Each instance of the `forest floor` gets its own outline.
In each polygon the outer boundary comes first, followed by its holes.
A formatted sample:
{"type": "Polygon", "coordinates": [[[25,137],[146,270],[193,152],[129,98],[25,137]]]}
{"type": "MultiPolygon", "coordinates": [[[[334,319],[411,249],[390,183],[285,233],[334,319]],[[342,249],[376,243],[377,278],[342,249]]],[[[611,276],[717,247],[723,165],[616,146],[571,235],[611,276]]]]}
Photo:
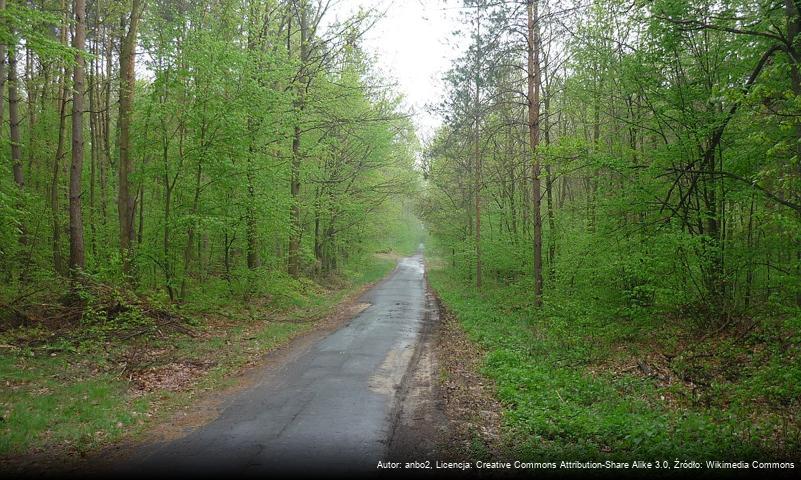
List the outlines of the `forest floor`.
{"type": "Polygon", "coordinates": [[[462,447],[475,453],[495,449],[494,457],[541,461],[568,459],[646,461],[683,460],[752,460],[797,461],[801,452],[801,420],[798,407],[801,400],[801,335],[792,316],[746,322],[709,334],[673,318],[628,319],[586,307],[590,302],[556,303],[544,310],[532,307],[526,286],[485,285],[479,293],[432,260],[428,276],[443,305],[443,328],[450,329],[457,357],[465,358],[458,366],[470,380],[465,388],[487,391],[491,396],[469,394],[462,398],[488,398],[465,409],[474,412],[474,421],[466,423],[473,439],[462,447]]]}
{"type": "MultiPolygon", "coordinates": [[[[222,305],[187,305],[175,316],[153,306],[157,319],[131,318],[94,322],[84,319],[60,324],[18,308],[19,314],[26,313],[29,321],[0,329],[0,435],[0,468],[4,471],[39,469],[76,461],[115,446],[180,436],[188,429],[207,422],[214,414],[216,403],[226,395],[248,387],[251,376],[246,374],[252,366],[280,357],[288,345],[310,340],[330,331],[366,307],[355,300],[394,267],[398,255],[383,254],[348,281],[339,280],[327,286],[307,282],[291,301],[277,308],[270,296],[236,300],[222,305]]],[[[31,304],[54,301],[39,294],[31,304]]]]}

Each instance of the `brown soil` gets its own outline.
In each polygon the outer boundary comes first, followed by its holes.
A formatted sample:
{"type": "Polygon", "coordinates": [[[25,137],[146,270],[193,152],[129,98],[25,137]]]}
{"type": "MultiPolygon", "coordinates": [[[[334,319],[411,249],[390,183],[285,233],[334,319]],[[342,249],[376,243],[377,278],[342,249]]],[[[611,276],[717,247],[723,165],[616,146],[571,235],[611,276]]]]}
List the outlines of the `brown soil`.
{"type": "Polygon", "coordinates": [[[494,383],[479,373],[480,366],[486,353],[470,340],[455,316],[440,305],[440,314],[441,320],[438,347],[440,358],[440,377],[445,413],[450,423],[449,434],[442,453],[443,459],[473,461],[483,458],[499,460],[503,457],[501,435],[501,418],[502,406],[496,396],[494,383]]]}

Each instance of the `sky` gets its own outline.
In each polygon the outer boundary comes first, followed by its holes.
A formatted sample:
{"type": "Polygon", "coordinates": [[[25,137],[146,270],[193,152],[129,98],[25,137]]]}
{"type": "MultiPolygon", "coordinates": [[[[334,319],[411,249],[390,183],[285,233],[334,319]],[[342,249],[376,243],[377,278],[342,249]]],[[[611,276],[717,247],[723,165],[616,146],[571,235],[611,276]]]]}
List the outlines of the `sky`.
{"type": "Polygon", "coordinates": [[[378,69],[388,77],[398,82],[398,90],[405,96],[407,105],[414,113],[414,120],[421,139],[429,138],[441,123],[437,115],[427,112],[426,105],[439,103],[442,91],[440,78],[460,52],[459,43],[451,33],[459,28],[459,0],[332,0],[331,13],[333,17],[343,19],[360,8],[377,10],[384,13],[373,28],[364,36],[362,47],[375,56],[378,69]]]}

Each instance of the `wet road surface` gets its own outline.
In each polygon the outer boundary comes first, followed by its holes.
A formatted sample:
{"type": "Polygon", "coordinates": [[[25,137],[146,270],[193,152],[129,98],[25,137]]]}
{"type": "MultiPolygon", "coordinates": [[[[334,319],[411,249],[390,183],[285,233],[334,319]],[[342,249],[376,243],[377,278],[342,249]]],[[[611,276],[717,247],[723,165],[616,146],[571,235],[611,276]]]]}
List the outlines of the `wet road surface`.
{"type": "Polygon", "coordinates": [[[398,393],[417,346],[430,304],[427,300],[422,254],[401,259],[396,268],[387,278],[365,293],[359,301],[371,304],[347,324],[313,344],[264,377],[259,384],[229,400],[218,418],[184,437],[169,443],[149,445],[134,454],[121,473],[140,475],[159,472],[182,476],[265,476],[272,473],[339,475],[375,472],[378,460],[385,460],[399,410],[398,393]]]}

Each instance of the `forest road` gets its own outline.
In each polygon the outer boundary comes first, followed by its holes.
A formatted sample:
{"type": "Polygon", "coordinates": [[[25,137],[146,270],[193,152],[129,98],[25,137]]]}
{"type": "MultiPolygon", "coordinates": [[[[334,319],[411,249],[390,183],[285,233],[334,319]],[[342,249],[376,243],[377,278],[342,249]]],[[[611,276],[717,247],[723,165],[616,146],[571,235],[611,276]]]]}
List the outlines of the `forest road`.
{"type": "Polygon", "coordinates": [[[324,476],[376,473],[377,462],[404,454],[390,451],[397,424],[402,423],[407,377],[414,377],[422,348],[430,349],[430,342],[424,341],[436,316],[435,303],[427,291],[422,253],[401,259],[391,274],[364,294],[359,301],[371,305],[342,327],[308,346],[281,365],[271,369],[256,385],[228,400],[215,420],[176,440],[148,445],[133,453],[120,473],[139,476],[149,473],[168,473],[172,476],[264,476],[268,474],[316,474],[324,476]]]}

